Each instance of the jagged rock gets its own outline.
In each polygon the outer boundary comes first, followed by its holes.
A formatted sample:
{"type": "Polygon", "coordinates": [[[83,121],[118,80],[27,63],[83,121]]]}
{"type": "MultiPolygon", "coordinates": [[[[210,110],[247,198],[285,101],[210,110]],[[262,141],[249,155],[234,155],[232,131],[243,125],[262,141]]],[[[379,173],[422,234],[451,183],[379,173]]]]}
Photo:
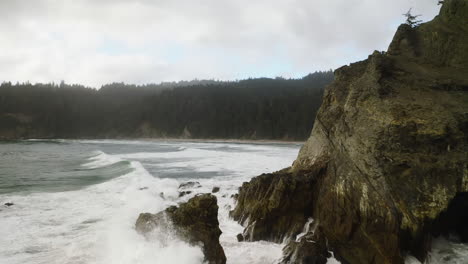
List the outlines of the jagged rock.
{"type": "Polygon", "coordinates": [[[144,213],[140,214],[136,222],[136,229],[140,234],[149,235],[156,227],[166,229],[171,232],[175,232],[178,237],[192,245],[201,245],[205,257],[205,261],[210,264],[222,264],[226,263],[226,259],[224,251],[219,242],[219,237],[221,234],[217,217],[218,213],[217,198],[210,194],[202,194],[191,198],[188,202],[180,204],[179,207],[172,206],[163,211],[156,214],[144,213]]]}
{"type": "MultiPolygon", "coordinates": [[[[257,203],[264,201],[263,206],[267,207],[270,200],[274,205],[301,202],[300,198],[314,196],[304,208],[303,215],[311,215],[320,222],[321,236],[316,239],[328,241],[328,246],[343,263],[402,263],[406,254],[415,255],[421,262],[425,259],[430,246],[432,234],[442,234],[452,231],[463,237],[466,229],[460,226],[463,221],[468,221],[466,213],[462,212],[468,202],[468,167],[467,163],[468,131],[468,0],[445,0],[438,17],[413,29],[404,25],[399,27],[387,53],[375,52],[366,60],[343,67],[335,71],[335,81],[326,89],[324,99],[315,121],[311,136],[301,149],[297,159],[290,170],[269,175],[270,180],[255,178],[241,189],[234,217],[242,222],[249,216],[253,219],[266,219],[263,224],[272,228],[272,236],[265,235],[261,238],[277,242],[278,234],[287,234],[289,230],[297,232],[297,225],[291,224],[291,229],[284,229],[284,217],[277,217],[277,210],[260,209],[257,203]],[[271,195],[279,186],[277,178],[298,177],[305,172],[309,173],[308,177],[315,180],[313,186],[276,198],[271,195]]],[[[297,207],[288,208],[280,207],[282,215],[296,215],[293,221],[298,223],[302,221],[297,207]]],[[[315,249],[301,249],[309,246],[298,243],[293,251],[307,252],[315,249]]]]}
{"type": "Polygon", "coordinates": [[[220,191],[220,187],[213,187],[212,189],[212,193],[216,193],[220,191]]]}
{"type": "Polygon", "coordinates": [[[285,170],[272,174],[263,174],[254,178],[249,182],[244,183],[240,189],[236,207],[230,214],[232,218],[247,227],[244,232],[244,239],[248,241],[266,240],[281,243],[286,236],[294,236],[300,232],[307,220],[312,214],[314,194],[313,189],[317,179],[312,171],[297,173],[291,173],[285,170]]]}
{"type": "Polygon", "coordinates": [[[192,191],[180,191],[179,193],[179,197],[183,197],[184,196],[192,193],[192,191]]]}
{"type": "Polygon", "coordinates": [[[236,237],[238,241],[239,242],[240,242],[244,241],[244,237],[243,234],[239,233],[239,235],[238,233],[236,237]]]}
{"type": "Polygon", "coordinates": [[[297,240],[290,240],[287,244],[283,249],[283,258],[281,259],[280,264],[323,264],[327,263],[327,259],[332,256],[328,251],[326,243],[326,240],[320,230],[316,230],[316,231],[308,233],[303,236],[297,240]]]}
{"type": "Polygon", "coordinates": [[[178,188],[180,189],[195,188],[200,188],[201,186],[202,185],[198,182],[196,181],[188,181],[190,182],[181,183],[178,188]]]}
{"type": "Polygon", "coordinates": [[[14,203],[10,202],[5,203],[4,205],[9,207],[14,205],[14,203]]]}

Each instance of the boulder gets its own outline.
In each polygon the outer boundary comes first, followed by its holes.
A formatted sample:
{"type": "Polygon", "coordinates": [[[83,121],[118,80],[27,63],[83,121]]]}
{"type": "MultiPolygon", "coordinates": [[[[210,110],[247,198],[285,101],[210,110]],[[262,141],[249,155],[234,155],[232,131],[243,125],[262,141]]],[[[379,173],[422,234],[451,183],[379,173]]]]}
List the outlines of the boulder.
{"type": "Polygon", "coordinates": [[[201,184],[197,181],[188,181],[190,182],[181,183],[178,188],[181,189],[196,188],[200,188],[201,186],[201,184]]]}
{"type": "Polygon", "coordinates": [[[201,246],[203,252],[205,256],[205,261],[210,264],[222,264],[226,263],[226,259],[224,251],[219,242],[219,238],[222,232],[219,228],[218,216],[218,209],[216,197],[210,194],[202,194],[191,198],[188,202],[180,204],[179,207],[172,206],[163,211],[156,214],[142,213],[137,219],[135,228],[140,233],[148,237],[155,228],[168,229],[169,232],[174,232],[176,236],[192,245],[201,246]]]}
{"type": "Polygon", "coordinates": [[[184,196],[192,193],[192,191],[180,191],[179,193],[179,197],[183,197],[184,196]]]}
{"type": "Polygon", "coordinates": [[[212,189],[212,193],[216,193],[220,191],[220,187],[213,187],[212,189]]]}

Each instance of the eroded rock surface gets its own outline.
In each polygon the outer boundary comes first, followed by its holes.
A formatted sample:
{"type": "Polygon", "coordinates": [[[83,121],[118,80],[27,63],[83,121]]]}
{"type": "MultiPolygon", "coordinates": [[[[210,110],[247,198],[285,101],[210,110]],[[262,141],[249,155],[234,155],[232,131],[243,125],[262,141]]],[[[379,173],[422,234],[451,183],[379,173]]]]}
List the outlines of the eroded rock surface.
{"type": "Polygon", "coordinates": [[[300,237],[295,240],[291,240],[283,249],[283,257],[280,262],[280,264],[326,264],[331,255],[328,249],[325,237],[320,229],[316,229],[312,231],[307,233],[300,237]]]}
{"type": "Polygon", "coordinates": [[[244,183],[240,189],[236,207],[229,215],[246,227],[243,236],[246,241],[251,241],[266,240],[281,243],[284,238],[294,236],[301,232],[308,218],[312,213],[314,194],[313,190],[316,182],[315,173],[311,171],[296,173],[292,173],[288,169],[271,174],[263,174],[254,178],[249,182],[244,183]]]}
{"type": "MultiPolygon", "coordinates": [[[[295,242],[294,235],[310,215],[319,221],[320,236],[316,238],[318,242],[327,245],[343,263],[402,263],[407,254],[415,255],[420,261],[425,260],[433,233],[441,233],[439,222],[448,221],[446,216],[467,217],[448,207],[457,195],[462,200],[455,203],[455,208],[466,205],[468,186],[468,167],[467,163],[468,133],[468,0],[445,0],[439,15],[432,21],[413,28],[406,25],[400,26],[387,52],[375,52],[366,60],[335,70],[335,81],[326,89],[323,103],[316,118],[311,136],[302,148],[292,168],[270,175],[255,178],[240,189],[239,200],[232,216],[242,223],[248,218],[250,223],[259,222],[274,235],[259,235],[259,239],[277,241],[281,235],[292,234],[289,252],[311,252],[314,256],[316,248],[306,249],[311,245],[295,242]],[[293,188],[292,182],[302,178],[310,178],[310,185],[303,183],[304,188],[293,188]],[[299,209],[303,208],[302,218],[299,209]],[[279,179],[287,184],[281,185],[279,179]]],[[[452,230],[458,230],[456,221],[449,221],[452,230]]]]}
{"type": "Polygon", "coordinates": [[[166,232],[174,232],[176,236],[192,245],[201,246],[205,257],[205,261],[210,264],[222,264],[226,263],[226,259],[224,251],[219,242],[219,238],[222,232],[219,228],[218,216],[218,207],[216,197],[210,194],[202,194],[191,198],[188,202],[180,204],[179,207],[172,206],[163,211],[156,214],[144,213],[140,214],[136,222],[136,230],[147,237],[155,228],[166,229],[166,232]]]}

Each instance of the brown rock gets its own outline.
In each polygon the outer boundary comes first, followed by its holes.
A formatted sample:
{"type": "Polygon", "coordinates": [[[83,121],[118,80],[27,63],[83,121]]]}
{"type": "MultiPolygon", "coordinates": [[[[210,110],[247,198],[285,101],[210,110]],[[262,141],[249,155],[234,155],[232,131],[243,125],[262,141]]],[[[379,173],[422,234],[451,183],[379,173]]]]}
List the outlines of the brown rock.
{"type": "Polygon", "coordinates": [[[205,261],[210,264],[222,264],[226,263],[226,259],[224,251],[219,242],[219,237],[221,234],[217,217],[218,211],[217,201],[216,197],[210,194],[203,194],[191,198],[188,202],[180,204],[179,207],[172,206],[163,211],[156,214],[142,213],[136,221],[136,230],[140,233],[146,235],[156,227],[158,227],[175,232],[178,237],[192,245],[201,245],[205,257],[205,261]]]}

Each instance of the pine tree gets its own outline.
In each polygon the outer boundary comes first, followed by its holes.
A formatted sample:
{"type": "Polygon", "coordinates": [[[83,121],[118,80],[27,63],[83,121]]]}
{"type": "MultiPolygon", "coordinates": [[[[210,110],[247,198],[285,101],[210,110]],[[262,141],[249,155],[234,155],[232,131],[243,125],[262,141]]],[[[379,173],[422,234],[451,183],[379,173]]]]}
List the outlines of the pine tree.
{"type": "Polygon", "coordinates": [[[423,20],[417,20],[418,17],[422,15],[412,15],[411,12],[412,8],[410,8],[407,13],[406,13],[402,15],[406,17],[406,24],[410,25],[411,27],[415,27],[419,25],[422,21],[423,20]]]}

